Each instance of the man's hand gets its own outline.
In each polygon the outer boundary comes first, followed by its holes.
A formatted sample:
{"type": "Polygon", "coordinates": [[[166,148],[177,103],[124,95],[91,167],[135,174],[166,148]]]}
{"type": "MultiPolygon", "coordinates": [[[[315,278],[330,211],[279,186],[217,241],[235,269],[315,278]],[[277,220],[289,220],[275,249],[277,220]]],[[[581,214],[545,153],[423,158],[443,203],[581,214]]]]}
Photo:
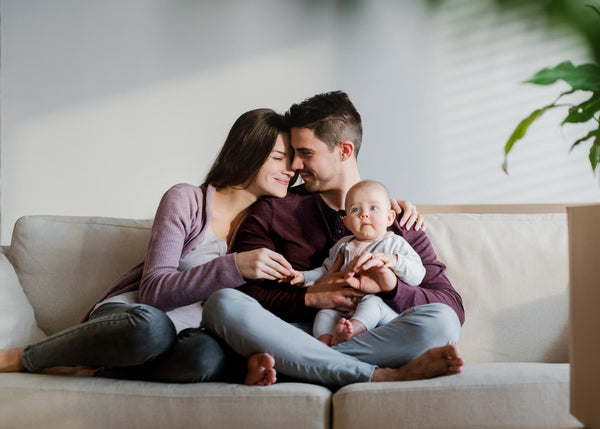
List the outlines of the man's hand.
{"type": "Polygon", "coordinates": [[[414,227],[414,230],[417,231],[421,230],[425,231],[426,225],[423,217],[419,214],[415,205],[408,201],[400,200],[396,200],[392,199],[391,202],[392,209],[397,213],[403,213],[399,221],[400,226],[404,226],[408,230],[414,227]]]}
{"type": "Polygon", "coordinates": [[[305,296],[305,306],[322,309],[331,308],[342,308],[352,310],[355,308],[358,300],[366,294],[359,290],[349,287],[346,279],[347,275],[346,272],[338,272],[343,264],[343,255],[340,253],[331,268],[317,283],[307,288],[305,296]]]}
{"type": "Polygon", "coordinates": [[[281,254],[265,248],[261,248],[253,250],[235,254],[236,263],[243,277],[247,279],[260,279],[275,280],[287,278],[293,275],[293,269],[291,265],[281,254]]]}

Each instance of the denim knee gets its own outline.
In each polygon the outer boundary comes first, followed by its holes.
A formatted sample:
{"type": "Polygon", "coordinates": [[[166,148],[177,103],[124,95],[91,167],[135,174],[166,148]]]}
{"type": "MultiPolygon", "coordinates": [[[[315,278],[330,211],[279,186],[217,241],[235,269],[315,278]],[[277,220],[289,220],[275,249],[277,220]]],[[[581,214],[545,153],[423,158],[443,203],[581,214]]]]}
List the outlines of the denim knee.
{"type": "Polygon", "coordinates": [[[165,357],[167,363],[166,367],[170,369],[163,374],[170,382],[200,382],[223,381],[227,358],[223,344],[204,331],[199,329],[186,329],[180,333],[178,338],[175,344],[165,357]]]}
{"type": "MultiPolygon", "coordinates": [[[[227,288],[218,290],[211,295],[203,307],[202,317],[204,326],[211,330],[222,324],[227,320],[234,318],[241,317],[244,312],[240,309],[250,301],[254,299],[235,289],[227,288]]],[[[234,324],[240,321],[233,321],[234,324]]]]}
{"type": "Polygon", "coordinates": [[[167,351],[174,344],[177,334],[174,325],[164,312],[148,305],[141,304],[133,307],[127,311],[131,328],[123,333],[129,337],[126,340],[128,347],[130,353],[139,354],[139,363],[144,363],[167,351]]]}
{"type": "Polygon", "coordinates": [[[411,308],[404,313],[409,313],[408,318],[416,317],[415,322],[420,327],[419,331],[423,341],[431,341],[432,346],[447,344],[455,344],[459,341],[461,327],[460,322],[456,313],[450,306],[442,303],[431,303],[411,308]]]}

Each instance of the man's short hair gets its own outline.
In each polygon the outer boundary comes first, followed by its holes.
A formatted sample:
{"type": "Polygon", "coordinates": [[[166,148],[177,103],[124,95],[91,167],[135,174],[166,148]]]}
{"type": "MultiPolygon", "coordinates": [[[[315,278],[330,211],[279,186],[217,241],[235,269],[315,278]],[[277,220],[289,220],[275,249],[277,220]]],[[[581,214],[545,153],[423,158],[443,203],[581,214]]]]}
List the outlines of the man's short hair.
{"type": "Polygon", "coordinates": [[[357,157],[361,145],[362,137],[362,125],[360,115],[350,100],[347,94],[341,91],[333,91],[316,95],[307,99],[300,103],[292,105],[285,115],[290,128],[307,128],[313,130],[316,137],[325,142],[331,151],[342,141],[351,141],[354,145],[354,152],[357,157]]]}

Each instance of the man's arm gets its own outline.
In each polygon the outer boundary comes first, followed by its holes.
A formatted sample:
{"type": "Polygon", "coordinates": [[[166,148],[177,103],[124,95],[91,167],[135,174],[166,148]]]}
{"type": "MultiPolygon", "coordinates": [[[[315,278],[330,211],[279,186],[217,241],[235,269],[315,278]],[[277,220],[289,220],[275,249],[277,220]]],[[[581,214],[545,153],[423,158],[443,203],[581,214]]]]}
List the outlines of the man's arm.
{"type": "Polygon", "coordinates": [[[395,223],[395,232],[400,233],[419,255],[426,269],[425,277],[419,286],[411,286],[399,280],[397,282],[397,287],[392,292],[381,294],[382,298],[397,312],[401,312],[413,306],[436,302],[445,303],[455,310],[462,325],[465,316],[461,297],[451,284],[445,273],[445,266],[437,257],[429,239],[423,231],[401,231],[395,223]]]}

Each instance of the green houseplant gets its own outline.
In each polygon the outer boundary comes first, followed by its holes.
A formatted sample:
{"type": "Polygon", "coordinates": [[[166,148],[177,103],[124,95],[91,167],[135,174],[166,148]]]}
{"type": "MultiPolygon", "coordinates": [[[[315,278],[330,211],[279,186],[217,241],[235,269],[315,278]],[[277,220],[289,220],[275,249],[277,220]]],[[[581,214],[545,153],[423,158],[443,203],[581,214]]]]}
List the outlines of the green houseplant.
{"type": "MultiPolygon", "coordinates": [[[[561,80],[567,83],[572,88],[561,94],[554,102],[534,111],[527,117],[519,123],[505,145],[504,154],[503,170],[507,173],[507,157],[517,141],[523,138],[530,125],[547,111],[551,109],[568,107],[568,113],[561,125],[572,123],[584,123],[589,122],[593,123],[593,128],[584,136],[576,140],[571,146],[571,150],[582,142],[591,141],[591,146],[589,152],[589,161],[594,173],[599,170],[600,160],[600,66],[592,63],[575,66],[568,60],[552,68],[546,68],[538,72],[525,82],[540,85],[549,85],[561,80]],[[587,100],[577,105],[558,103],[562,97],[580,91],[591,94],[587,100]]],[[[585,5],[593,10],[600,15],[600,10],[592,5],[585,5]]]]}

